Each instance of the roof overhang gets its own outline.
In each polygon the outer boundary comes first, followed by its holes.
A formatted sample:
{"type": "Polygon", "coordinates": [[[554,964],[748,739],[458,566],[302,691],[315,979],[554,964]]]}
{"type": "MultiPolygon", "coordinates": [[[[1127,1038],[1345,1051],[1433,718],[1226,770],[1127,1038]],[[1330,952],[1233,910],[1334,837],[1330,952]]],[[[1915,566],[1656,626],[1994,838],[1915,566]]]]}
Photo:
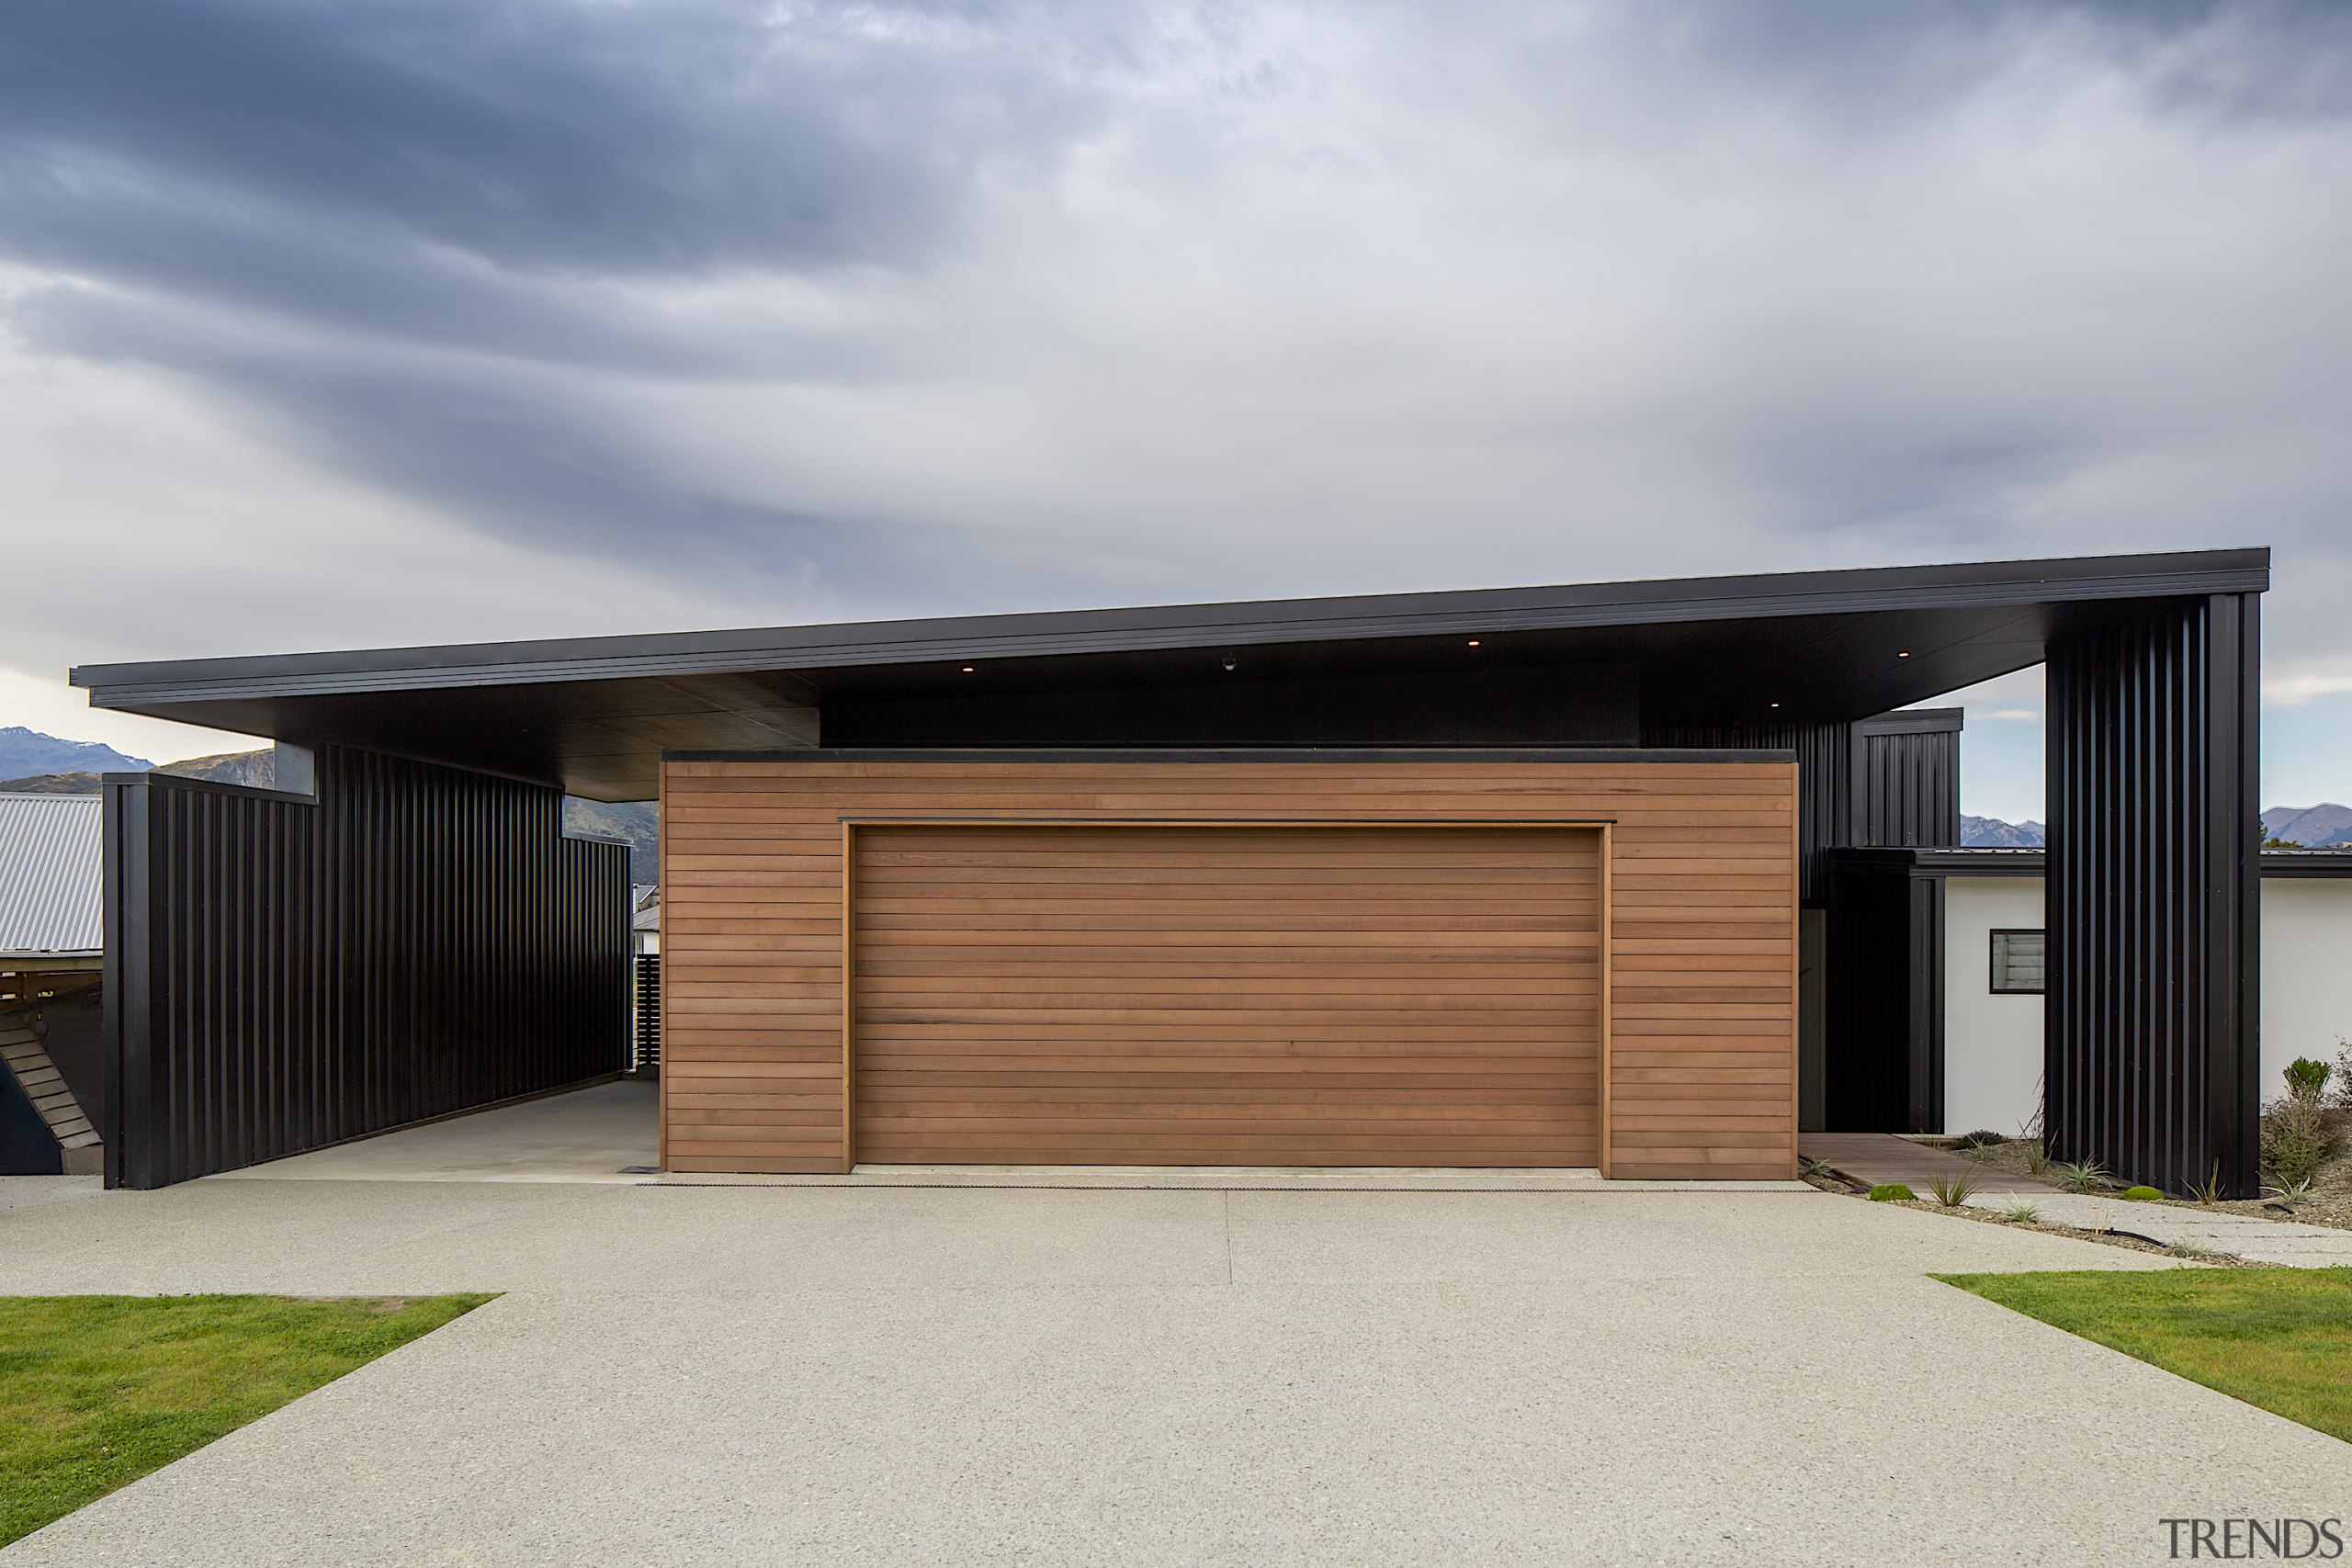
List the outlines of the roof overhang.
{"type": "Polygon", "coordinates": [[[663,750],[773,750],[816,744],[827,705],[920,700],[984,688],[994,693],[1135,690],[1210,679],[1229,657],[1238,683],[1457,673],[1476,637],[1480,670],[1628,667],[1638,671],[1645,723],[1702,724],[1864,717],[2041,662],[2052,638],[2138,615],[2154,603],[2267,589],[2268,551],[2233,550],[1080,611],[85,666],[70,675],[96,705],[304,743],[342,742],[528,778],[600,799],[649,796],[663,750]]]}
{"type": "MultiPolygon", "coordinates": [[[[1998,846],[1899,848],[1839,848],[1831,852],[1839,867],[1933,877],[2001,877],[2044,878],[2048,868],[2045,848],[1998,846]]],[[[2262,879],[2352,879],[2352,849],[2262,850],[2257,860],[2262,879]]]]}

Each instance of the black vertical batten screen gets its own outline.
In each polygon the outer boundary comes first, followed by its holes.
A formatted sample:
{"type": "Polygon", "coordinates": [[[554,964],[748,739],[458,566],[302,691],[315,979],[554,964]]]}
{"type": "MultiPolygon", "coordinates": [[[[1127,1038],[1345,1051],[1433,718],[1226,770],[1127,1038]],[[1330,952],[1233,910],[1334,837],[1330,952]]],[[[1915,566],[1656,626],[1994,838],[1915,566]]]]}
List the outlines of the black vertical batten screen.
{"type": "Polygon", "coordinates": [[[155,774],[107,778],[106,793],[106,994],[118,1080],[107,1147],[108,1183],[147,1189],[277,1157],[433,1116],[621,1071],[628,1062],[627,849],[563,836],[557,791],[337,747],[317,751],[316,799],[155,774]]]}
{"type": "Polygon", "coordinates": [[[2046,1133],[2057,1158],[2098,1161],[2118,1176],[2178,1193],[2216,1175],[2233,1196],[2258,1190],[2258,811],[2259,596],[2230,593],[2190,602],[2134,623],[2052,644],[2048,667],[2048,983],[2045,1033],[2046,1133]]]}

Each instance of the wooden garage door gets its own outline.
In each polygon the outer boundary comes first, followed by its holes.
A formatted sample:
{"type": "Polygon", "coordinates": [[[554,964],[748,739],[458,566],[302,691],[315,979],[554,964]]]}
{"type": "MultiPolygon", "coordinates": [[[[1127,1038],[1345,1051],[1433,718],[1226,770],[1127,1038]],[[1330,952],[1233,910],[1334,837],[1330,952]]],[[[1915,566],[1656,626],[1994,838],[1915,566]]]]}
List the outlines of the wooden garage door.
{"type": "Polygon", "coordinates": [[[986,825],[857,828],[852,895],[853,1088],[857,1159],[865,1162],[1530,1166],[1590,1166],[1597,1161],[1600,895],[1596,829],[1547,828],[986,825]]]}

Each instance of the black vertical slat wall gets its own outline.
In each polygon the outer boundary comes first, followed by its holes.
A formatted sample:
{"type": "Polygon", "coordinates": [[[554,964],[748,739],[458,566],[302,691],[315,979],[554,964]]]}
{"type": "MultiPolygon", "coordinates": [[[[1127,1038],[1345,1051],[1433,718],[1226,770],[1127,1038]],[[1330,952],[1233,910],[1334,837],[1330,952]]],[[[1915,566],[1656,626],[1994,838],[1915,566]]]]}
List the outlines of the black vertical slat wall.
{"type": "Polygon", "coordinates": [[[315,798],[147,773],[106,780],[107,1002],[116,1060],[116,1115],[107,1141],[109,1184],[150,1189],[469,1108],[622,1071],[628,1065],[628,876],[625,846],[562,836],[560,795],[538,786],[351,750],[320,749],[315,798]]]}
{"type": "Polygon", "coordinates": [[[2232,1196],[2258,1190],[2259,597],[2247,593],[2201,598],[2143,621],[2052,644],[2048,666],[2048,982],[2045,1032],[2046,1134],[2056,1158],[2098,1161],[2119,1177],[2180,1193],[2216,1178],[2232,1196]]]}

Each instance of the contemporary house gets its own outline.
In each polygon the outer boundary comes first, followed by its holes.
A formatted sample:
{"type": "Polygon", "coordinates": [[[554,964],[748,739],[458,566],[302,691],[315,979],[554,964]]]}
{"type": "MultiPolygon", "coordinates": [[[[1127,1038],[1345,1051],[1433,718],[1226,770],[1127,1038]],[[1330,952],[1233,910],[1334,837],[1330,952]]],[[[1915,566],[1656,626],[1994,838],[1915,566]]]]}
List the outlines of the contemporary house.
{"type": "Polygon", "coordinates": [[[616,1071],[627,1056],[627,869],[616,848],[561,838],[560,795],[662,803],[662,1164],[677,1171],[832,1171],[891,1161],[1596,1167],[1611,1177],[1782,1177],[1794,1168],[1804,1071],[1831,1114],[1875,1115],[1909,1001],[1872,956],[1885,910],[1836,873],[1840,853],[1891,843],[1948,809],[1932,793],[1948,726],[1892,711],[2036,662],[2050,671],[2049,1111],[2055,1149],[2177,1189],[2209,1173],[2252,1190],[2257,1088],[2256,697],[2266,550],[2230,551],[944,619],[106,666],[74,672],[96,705],[277,738],[277,792],[140,776],[107,781],[108,1002],[119,1072],[109,1177],[150,1186],[616,1071]]]}

